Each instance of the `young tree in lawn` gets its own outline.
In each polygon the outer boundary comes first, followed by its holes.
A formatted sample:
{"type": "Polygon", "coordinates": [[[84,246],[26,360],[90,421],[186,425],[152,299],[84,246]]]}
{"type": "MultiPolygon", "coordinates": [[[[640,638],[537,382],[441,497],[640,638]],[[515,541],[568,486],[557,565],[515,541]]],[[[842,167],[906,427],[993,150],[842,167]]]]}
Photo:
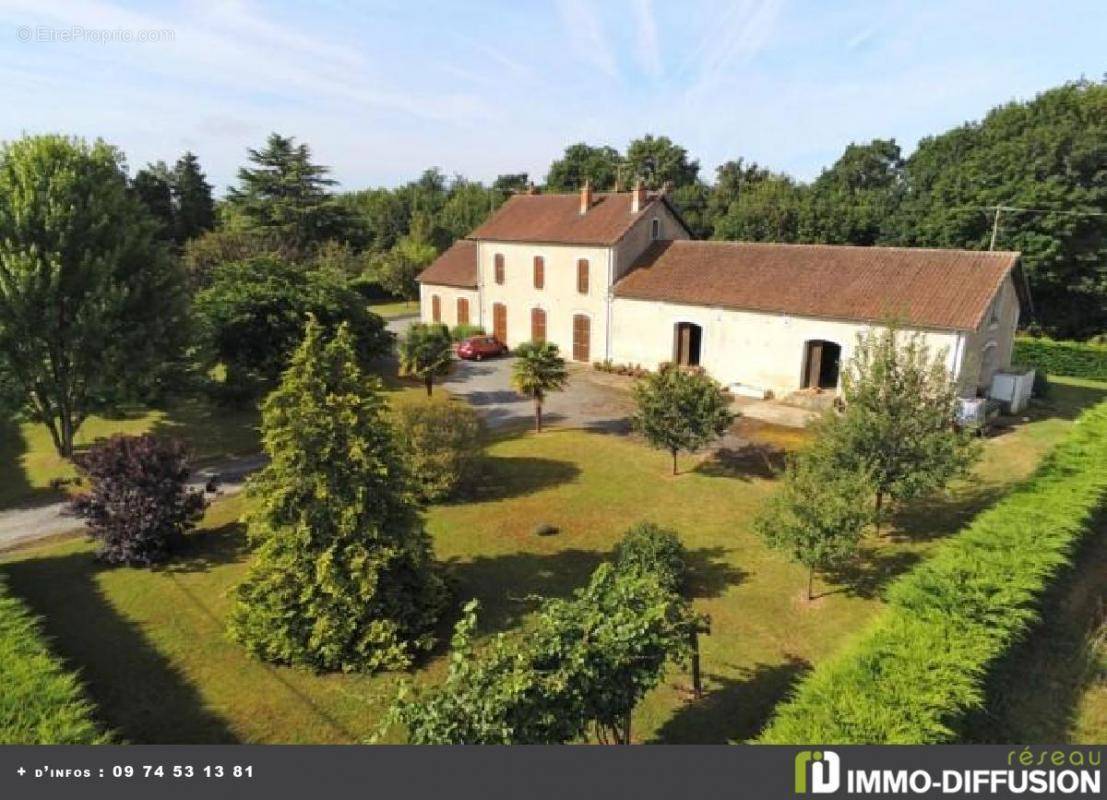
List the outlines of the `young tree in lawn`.
{"type": "Polygon", "coordinates": [[[202,491],[189,490],[186,484],[190,473],[185,446],[177,440],[163,440],[149,434],[139,436],[116,435],[99,441],[76,459],[80,471],[91,483],[91,490],[76,497],[71,505],[72,510],[87,521],[90,535],[99,542],[97,557],[112,564],[149,565],[167,560],[182,541],[184,533],[193,527],[203,514],[205,503],[202,491]]]}
{"type": "Polygon", "coordinates": [[[401,375],[416,377],[423,380],[428,398],[432,395],[434,377],[448,375],[453,359],[453,343],[446,325],[438,323],[425,324],[417,323],[409,327],[398,343],[399,369],[401,375]]]}
{"type": "Polygon", "coordinates": [[[7,371],[30,418],[46,425],[59,456],[71,458],[75,434],[89,414],[130,401],[141,401],[164,389],[166,381],[181,364],[180,358],[187,335],[187,303],[183,273],[157,237],[157,226],[128,185],[120,152],[108,145],[51,135],[27,137],[0,146],[0,371],[7,371]]]}
{"type": "Polygon", "coordinates": [[[632,426],[655,447],[668,451],[672,458],[672,475],[678,474],[677,456],[680,451],[694,452],[725,432],[737,416],[730,411],[728,399],[719,384],[703,371],[682,369],[672,364],[665,364],[655,373],[651,373],[634,385],[634,393],[637,409],[632,418],[632,426]]]}
{"type": "Polygon", "coordinates": [[[377,378],[363,374],[348,327],[344,324],[329,342],[313,319],[279,387],[263,405],[263,444],[270,461],[248,484],[253,506],[247,520],[249,540],[257,552],[244,581],[235,590],[229,628],[231,636],[263,660],[327,670],[360,671],[404,668],[434,644],[433,629],[446,596],[444,583],[432,564],[431,546],[411,497],[377,378]]]}
{"type": "Polygon", "coordinates": [[[892,326],[859,335],[856,347],[842,375],[844,414],[824,418],[814,430],[843,469],[866,472],[872,480],[877,531],[888,510],[886,501],[904,502],[944,487],[951,480],[966,473],[979,455],[979,446],[968,433],[955,431],[954,421],[957,387],[945,363],[945,352],[932,354],[921,333],[903,333],[892,326]]]}
{"type": "Polygon", "coordinates": [[[520,393],[532,399],[535,411],[535,431],[541,433],[543,404],[546,396],[549,392],[562,390],[567,382],[568,376],[564,359],[560,356],[558,346],[550,342],[528,342],[519,347],[516,352],[517,358],[512,369],[512,386],[520,393]]]}
{"type": "Polygon", "coordinates": [[[808,602],[813,599],[814,572],[835,567],[853,556],[871,515],[866,500],[872,491],[869,476],[857,471],[839,468],[834,457],[818,444],[789,461],[779,487],[755,519],[754,527],[771,548],[783,551],[808,569],[806,594],[808,602]]]}
{"type": "Polygon", "coordinates": [[[593,574],[588,584],[568,599],[546,600],[525,637],[500,635],[478,650],[473,646],[477,604],[472,600],[455,630],[450,666],[445,683],[429,690],[403,689],[385,724],[400,722],[407,728],[409,741],[421,744],[552,744],[583,739],[590,730],[600,742],[630,743],[630,713],[643,696],[660,682],[667,664],[687,659],[694,631],[704,623],[687,601],[664,585],[656,574],[602,564],[593,574]]]}

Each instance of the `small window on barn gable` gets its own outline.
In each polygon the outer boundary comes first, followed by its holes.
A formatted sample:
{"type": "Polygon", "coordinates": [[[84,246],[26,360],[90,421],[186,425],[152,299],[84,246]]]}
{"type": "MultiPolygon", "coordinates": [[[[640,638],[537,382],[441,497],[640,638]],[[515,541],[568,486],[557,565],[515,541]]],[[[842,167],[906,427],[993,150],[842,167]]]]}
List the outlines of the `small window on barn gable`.
{"type": "Polygon", "coordinates": [[[533,263],[533,283],[535,289],[544,289],[544,258],[541,256],[535,256],[533,263]]]}
{"type": "Polygon", "coordinates": [[[658,240],[660,237],[660,220],[657,218],[653,218],[651,222],[651,240],[658,240]]]}
{"type": "Polygon", "coordinates": [[[505,280],[504,255],[498,253],[494,255],[494,280],[496,284],[504,284],[505,280]]]}
{"type": "Polygon", "coordinates": [[[578,260],[577,265],[577,288],[579,293],[586,294],[589,292],[589,261],[583,258],[578,260]]]}
{"type": "Polygon", "coordinates": [[[996,326],[1000,321],[1000,308],[1003,291],[1002,286],[993,299],[990,306],[988,318],[990,326],[996,326]]]}

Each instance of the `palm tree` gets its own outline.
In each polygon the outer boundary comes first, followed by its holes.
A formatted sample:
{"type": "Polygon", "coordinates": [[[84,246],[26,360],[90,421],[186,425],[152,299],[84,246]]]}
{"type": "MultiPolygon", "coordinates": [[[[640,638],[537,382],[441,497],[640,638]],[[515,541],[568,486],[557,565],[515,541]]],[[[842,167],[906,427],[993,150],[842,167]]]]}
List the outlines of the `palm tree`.
{"type": "Polygon", "coordinates": [[[452,343],[447,326],[440,324],[417,324],[410,326],[400,341],[398,348],[401,375],[420,377],[424,382],[428,398],[432,395],[434,377],[448,374],[452,361],[452,343]]]}
{"type": "Polygon", "coordinates": [[[535,431],[542,432],[542,406],[547,393],[563,389],[568,379],[565,361],[559,354],[558,346],[549,342],[529,342],[519,347],[516,352],[518,358],[513,366],[512,385],[520,393],[533,399],[535,408],[535,431]]]}

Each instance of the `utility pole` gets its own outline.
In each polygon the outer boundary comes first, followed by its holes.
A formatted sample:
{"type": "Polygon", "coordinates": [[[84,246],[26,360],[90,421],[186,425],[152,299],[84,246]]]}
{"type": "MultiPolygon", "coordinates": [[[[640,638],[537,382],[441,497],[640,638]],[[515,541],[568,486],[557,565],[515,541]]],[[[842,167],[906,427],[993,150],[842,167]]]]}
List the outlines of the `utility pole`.
{"type": "Polygon", "coordinates": [[[997,205],[995,208],[995,213],[989,250],[995,250],[997,240],[999,225],[1001,211],[1006,209],[1001,205],[997,205]]]}

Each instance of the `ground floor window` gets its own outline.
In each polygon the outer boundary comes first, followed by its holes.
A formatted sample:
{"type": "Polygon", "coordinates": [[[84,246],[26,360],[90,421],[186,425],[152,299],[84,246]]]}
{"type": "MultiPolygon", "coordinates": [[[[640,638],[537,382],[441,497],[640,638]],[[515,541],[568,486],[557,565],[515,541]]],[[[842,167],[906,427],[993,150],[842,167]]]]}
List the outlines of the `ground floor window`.
{"type": "Polygon", "coordinates": [[[469,325],[469,301],[465,298],[457,298],[457,305],[456,313],[457,321],[457,325],[469,325]]]}
{"type": "Polygon", "coordinates": [[[441,301],[439,295],[432,295],[432,321],[436,323],[441,322],[441,301]]]}
{"type": "Polygon", "coordinates": [[[700,365],[702,337],[702,327],[693,323],[681,322],[674,325],[674,348],[673,361],[678,365],[687,367],[700,365]]]}
{"type": "Polygon", "coordinates": [[[493,306],[493,335],[497,340],[503,344],[507,344],[507,309],[505,305],[501,303],[495,303],[493,306]]]}
{"type": "Polygon", "coordinates": [[[804,388],[836,389],[839,381],[841,350],[840,345],[831,341],[819,340],[809,340],[805,345],[802,386],[804,388]]]}
{"type": "Polygon", "coordinates": [[[586,315],[578,314],[573,316],[573,360],[580,362],[588,362],[590,359],[590,318],[586,315]]]}
{"type": "Polygon", "coordinates": [[[543,309],[537,308],[533,308],[531,314],[531,340],[535,342],[544,342],[546,339],[546,313],[543,309]]]}

